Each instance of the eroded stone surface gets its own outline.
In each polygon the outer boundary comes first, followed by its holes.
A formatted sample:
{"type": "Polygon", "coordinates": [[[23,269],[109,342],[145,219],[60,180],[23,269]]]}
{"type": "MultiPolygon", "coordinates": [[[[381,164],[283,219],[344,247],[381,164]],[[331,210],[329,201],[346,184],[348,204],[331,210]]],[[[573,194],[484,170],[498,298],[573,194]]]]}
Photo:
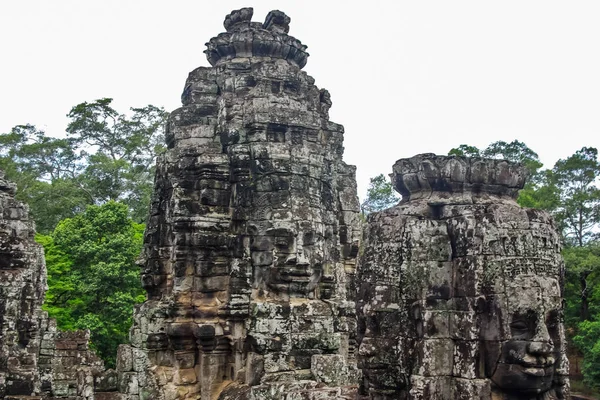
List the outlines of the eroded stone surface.
{"type": "Polygon", "coordinates": [[[507,161],[425,155],[399,160],[394,166],[393,183],[404,199],[398,206],[369,216],[364,241],[365,250],[359,264],[358,280],[360,287],[357,299],[359,360],[364,376],[362,392],[373,399],[562,399],[568,395],[567,366],[562,319],[562,289],[564,268],[560,253],[559,237],[549,215],[541,211],[519,208],[514,199],[525,182],[525,168],[507,161]]]}
{"type": "Polygon", "coordinates": [[[14,199],[16,186],[4,179],[4,174],[0,170],[0,398],[65,399],[90,400],[94,398],[94,377],[102,374],[104,370],[103,362],[88,350],[89,332],[61,332],[56,329],[56,324],[41,308],[46,290],[47,280],[43,249],[34,240],[35,228],[33,222],[29,219],[27,207],[14,199]]]}
{"type": "Polygon", "coordinates": [[[136,312],[131,334],[132,346],[120,350],[119,376],[127,375],[130,383],[120,385],[124,393],[145,398],[195,399],[236,398],[244,391],[246,398],[269,398],[266,393],[283,391],[293,398],[324,398],[322,393],[341,393],[341,387],[357,381],[354,357],[356,327],[353,276],[359,236],[355,168],[342,162],[343,127],[329,121],[330,93],[313,85],[315,80],[301,70],[307,59],[306,47],[288,34],[290,18],[280,11],[271,11],[263,24],[251,22],[252,9],[246,8],[229,13],[224,24],[227,31],[208,41],[206,55],[213,68],[200,67],[189,74],[182,96],[183,106],[171,113],[167,130],[168,152],[158,160],[155,191],[145,238],[142,280],[149,298],[136,312]],[[321,388],[328,385],[338,387],[329,391],[321,388]]]}
{"type": "Polygon", "coordinates": [[[32,223],[28,218],[28,209],[14,199],[16,189],[15,185],[5,180],[3,172],[0,171],[0,398],[9,395],[27,395],[40,394],[41,384],[37,358],[42,340],[41,333],[45,320],[41,307],[46,289],[46,272],[42,248],[33,241],[35,231],[32,223]]]}

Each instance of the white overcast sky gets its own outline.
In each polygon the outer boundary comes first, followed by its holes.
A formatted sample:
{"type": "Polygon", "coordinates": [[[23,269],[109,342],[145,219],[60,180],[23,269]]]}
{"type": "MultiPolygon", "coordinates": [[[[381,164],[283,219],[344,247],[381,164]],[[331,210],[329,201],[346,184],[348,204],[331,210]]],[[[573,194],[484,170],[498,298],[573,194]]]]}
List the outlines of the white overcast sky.
{"type": "Polygon", "coordinates": [[[547,168],[584,146],[600,147],[600,1],[503,0],[357,1],[177,0],[167,1],[87,0],[0,0],[0,133],[18,124],[31,123],[58,137],[64,134],[69,108],[81,102],[111,96],[118,111],[153,104],[171,110],[177,108],[187,73],[198,66],[208,65],[203,53],[205,41],[223,31],[222,20],[231,10],[246,6],[254,7],[254,20],[262,22],[270,9],[281,9],[291,17],[290,33],[308,46],[309,58],[305,70],[316,79],[317,86],[329,89],[332,96],[331,120],[345,125],[345,161],[358,167],[359,194],[364,195],[370,177],[390,171],[395,160],[425,152],[444,154],[462,143],[483,147],[494,141],[519,139],[536,151],[547,168]]]}

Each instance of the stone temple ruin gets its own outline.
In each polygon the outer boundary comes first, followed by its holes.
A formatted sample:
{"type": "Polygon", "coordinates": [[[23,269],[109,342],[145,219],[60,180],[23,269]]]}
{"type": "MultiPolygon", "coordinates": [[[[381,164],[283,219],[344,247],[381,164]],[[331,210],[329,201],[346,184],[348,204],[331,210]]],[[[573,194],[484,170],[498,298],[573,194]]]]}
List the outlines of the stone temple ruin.
{"type": "Polygon", "coordinates": [[[418,399],[567,399],[569,389],[561,318],[563,273],[559,237],[547,213],[519,208],[514,199],[527,178],[523,167],[506,161],[422,155],[396,162],[392,182],[403,198],[399,205],[369,216],[363,234],[356,189],[355,168],[343,163],[343,127],[329,121],[330,95],[302,70],[307,61],[306,45],[288,35],[290,18],[280,11],[269,12],[264,23],[251,22],[251,7],[230,12],[224,23],[226,31],[211,39],[205,52],[211,67],[200,67],[190,73],[182,95],[182,107],[172,112],[167,127],[167,153],[158,159],[155,186],[140,264],[147,300],[135,309],[130,344],[119,346],[116,370],[105,371],[102,362],[89,349],[87,332],[60,332],[41,309],[46,285],[42,248],[33,241],[34,228],[23,205],[14,200],[15,187],[0,177],[0,399],[128,400],[175,399],[223,400],[418,399]]]}

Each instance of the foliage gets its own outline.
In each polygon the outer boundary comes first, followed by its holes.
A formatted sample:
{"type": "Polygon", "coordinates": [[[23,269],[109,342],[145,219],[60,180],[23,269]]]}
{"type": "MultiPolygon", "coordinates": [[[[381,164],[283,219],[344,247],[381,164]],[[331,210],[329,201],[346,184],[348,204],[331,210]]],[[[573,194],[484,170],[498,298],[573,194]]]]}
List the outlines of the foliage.
{"type": "Polygon", "coordinates": [[[596,235],[594,231],[600,221],[600,190],[596,186],[596,182],[600,176],[600,166],[597,149],[589,147],[584,147],[568,158],[557,161],[551,173],[553,184],[557,187],[560,198],[560,204],[557,208],[555,216],[559,224],[566,242],[576,246],[582,246],[596,235]]]}
{"type": "Polygon", "coordinates": [[[35,238],[44,246],[48,273],[48,290],[44,307],[57,322],[61,330],[90,329],[93,345],[109,365],[113,365],[118,344],[126,342],[133,306],[144,299],[139,279],[139,271],[134,261],[141,251],[143,225],[135,223],[145,221],[152,188],[155,156],[163,150],[163,128],[167,115],[164,110],[151,105],[141,108],[133,108],[127,115],[118,113],[111,105],[112,99],[105,98],[89,103],[81,103],[72,108],[68,115],[70,119],[65,138],[52,137],[32,125],[17,125],[8,133],[0,135],[0,169],[4,170],[7,178],[17,183],[17,199],[28,204],[39,233],[35,238]]]}
{"type": "Polygon", "coordinates": [[[463,144],[455,148],[451,149],[448,154],[449,155],[461,156],[470,157],[481,157],[481,152],[477,147],[464,144],[463,144]]]}
{"type": "Polygon", "coordinates": [[[130,108],[134,115],[130,117],[120,114],[110,106],[112,99],[104,98],[91,103],[84,102],[72,108],[68,115],[71,121],[67,128],[68,133],[80,146],[84,145],[96,151],[86,157],[87,164],[82,178],[96,204],[111,200],[119,200],[128,204],[136,221],[143,222],[146,217],[154,175],[154,157],[163,151],[164,135],[162,131],[167,115],[163,109],[150,105],[143,108],[130,108]]]}
{"type": "Polygon", "coordinates": [[[385,209],[397,204],[400,199],[396,193],[389,179],[382,174],[375,177],[371,178],[365,201],[361,205],[362,212],[367,214],[385,209]]]}
{"type": "Polygon", "coordinates": [[[535,181],[537,178],[538,170],[544,165],[540,162],[538,154],[529,148],[525,143],[515,140],[509,143],[502,141],[498,141],[491,144],[480,153],[483,157],[504,159],[522,164],[526,167],[530,174],[530,181],[535,181]]]}
{"type": "Polygon", "coordinates": [[[517,203],[523,207],[541,209],[554,213],[560,205],[560,194],[559,189],[553,181],[552,171],[548,170],[542,170],[537,173],[537,178],[535,182],[531,181],[526,183],[524,188],[520,191],[517,203]]]}
{"type": "Polygon", "coordinates": [[[104,98],[91,103],[82,103],[72,108],[68,116],[71,120],[68,126],[66,139],[47,136],[45,132],[31,125],[17,125],[9,133],[0,135],[0,169],[4,169],[7,178],[18,184],[17,199],[29,204],[38,232],[49,234],[60,220],[74,216],[90,204],[102,204],[110,200],[118,200],[127,204],[135,221],[145,222],[152,185],[155,156],[163,150],[163,127],[167,114],[164,110],[151,105],[141,108],[132,108],[130,116],[120,114],[110,106],[112,99],[104,98]]]}
{"type": "Polygon", "coordinates": [[[52,234],[48,236],[38,235],[37,239],[45,247],[49,289],[44,306],[52,318],[56,318],[59,328],[67,330],[76,329],[90,329],[92,342],[99,355],[107,361],[108,365],[114,365],[114,359],[118,345],[127,341],[128,330],[132,323],[132,312],[134,304],[144,300],[144,292],[140,285],[138,268],[134,262],[141,251],[144,226],[133,222],[128,216],[128,208],[125,204],[109,201],[100,206],[91,205],[82,213],[60,222],[52,234]]]}
{"type": "Polygon", "coordinates": [[[39,232],[49,232],[61,219],[73,216],[84,208],[91,200],[81,188],[77,176],[81,171],[80,158],[76,152],[74,141],[70,139],[59,139],[46,136],[44,132],[31,125],[20,125],[13,128],[9,134],[0,135],[0,169],[4,170],[8,179],[18,184],[17,199],[26,203],[30,206],[32,216],[36,222],[39,232]]]}
{"type": "Polygon", "coordinates": [[[547,189],[546,185],[538,185],[546,179],[546,173],[538,171],[543,165],[540,161],[537,153],[530,149],[525,143],[515,140],[511,142],[497,141],[492,143],[482,150],[480,150],[476,147],[464,144],[450,150],[448,154],[453,155],[472,157],[479,157],[503,159],[523,164],[527,169],[530,176],[517,201],[521,206],[547,209],[554,206],[555,196],[553,191],[547,189]],[[545,190],[539,191],[542,186],[545,190]]]}
{"type": "Polygon", "coordinates": [[[581,321],[588,320],[594,315],[600,317],[600,297],[600,243],[594,242],[584,246],[578,247],[570,246],[565,248],[562,253],[564,258],[567,269],[566,274],[566,293],[565,297],[569,300],[566,306],[565,315],[568,326],[574,327],[581,321]],[[597,301],[590,301],[593,299],[597,301]]]}
{"type": "Polygon", "coordinates": [[[582,370],[584,377],[584,382],[592,388],[600,388],[600,320],[595,320],[593,321],[584,321],[579,324],[579,333],[573,340],[577,346],[581,349],[584,355],[584,358],[582,370]]]}
{"type": "Polygon", "coordinates": [[[531,175],[535,175],[542,166],[537,153],[532,150],[524,143],[516,140],[509,143],[504,141],[497,141],[490,144],[485,149],[481,150],[474,146],[463,144],[450,150],[448,155],[453,155],[471,157],[480,157],[502,159],[521,163],[527,167],[531,175]]]}

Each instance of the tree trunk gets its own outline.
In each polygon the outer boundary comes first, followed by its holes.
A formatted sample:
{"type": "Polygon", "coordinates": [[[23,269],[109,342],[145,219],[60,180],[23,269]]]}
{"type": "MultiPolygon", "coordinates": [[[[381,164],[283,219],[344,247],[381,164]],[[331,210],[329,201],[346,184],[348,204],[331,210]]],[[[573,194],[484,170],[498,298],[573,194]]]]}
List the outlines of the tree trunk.
{"type": "Polygon", "coordinates": [[[589,305],[588,292],[587,281],[587,277],[592,271],[582,271],[579,276],[580,285],[581,287],[581,304],[580,315],[581,321],[585,321],[590,319],[589,305]]]}

